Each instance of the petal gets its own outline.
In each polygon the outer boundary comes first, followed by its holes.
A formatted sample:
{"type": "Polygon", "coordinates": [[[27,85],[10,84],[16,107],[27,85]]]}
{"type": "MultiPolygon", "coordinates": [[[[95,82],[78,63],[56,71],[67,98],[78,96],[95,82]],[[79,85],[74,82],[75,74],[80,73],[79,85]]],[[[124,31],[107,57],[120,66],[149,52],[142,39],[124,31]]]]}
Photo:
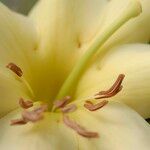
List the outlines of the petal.
{"type": "Polygon", "coordinates": [[[149,11],[150,7],[150,1],[148,0],[140,0],[142,7],[142,13],[137,17],[131,20],[123,26],[108,40],[103,48],[106,49],[111,48],[113,46],[119,45],[124,43],[133,43],[137,42],[144,43],[148,43],[150,40],[150,27],[149,29],[150,23],[150,15],[149,11]]]}
{"type": "Polygon", "coordinates": [[[97,140],[92,139],[91,141],[92,142],[87,144],[87,140],[86,139],[81,137],[82,136],[78,136],[79,145],[79,149],[91,150],[100,150],[98,149],[107,150],[148,150],[150,146],[149,139],[150,141],[150,127],[148,123],[143,119],[135,112],[126,106],[125,105],[113,102],[110,102],[105,106],[99,110],[98,110],[94,112],[90,112],[87,110],[80,110],[80,109],[76,112],[74,117],[76,121],[77,122],[87,129],[91,131],[97,131],[99,134],[100,138],[97,140]]]}
{"type": "Polygon", "coordinates": [[[45,117],[43,120],[36,123],[35,124],[29,123],[25,125],[21,126],[10,126],[10,120],[15,119],[20,117],[20,111],[14,111],[6,116],[0,120],[0,149],[3,150],[9,149],[14,150],[61,150],[68,150],[66,149],[76,150],[78,147],[78,143],[77,138],[75,133],[64,125],[61,120],[62,120],[62,117],[58,114],[45,113],[45,117]]]}
{"type": "Polygon", "coordinates": [[[0,51],[0,65],[1,67],[5,67],[7,64],[11,62],[15,63],[21,67],[24,71],[24,75],[28,77],[30,73],[31,65],[29,64],[33,64],[33,63],[35,59],[35,49],[37,45],[37,39],[36,30],[34,29],[34,25],[32,21],[28,18],[24,16],[18,14],[10,10],[1,3],[0,4],[0,51]]]}
{"type": "Polygon", "coordinates": [[[36,71],[38,75],[37,79],[35,79],[34,84],[35,92],[39,100],[40,99],[49,99],[53,100],[61,85],[76,62],[76,61],[80,56],[82,52],[81,49],[83,41],[87,41],[91,39],[95,35],[97,27],[99,26],[99,17],[103,8],[107,2],[107,0],[97,0],[93,1],[87,0],[68,0],[70,1],[62,0],[40,0],[35,6],[31,12],[30,16],[35,22],[37,26],[37,30],[39,34],[39,40],[38,53],[41,60],[37,67],[36,71]],[[88,20],[90,16],[91,21],[88,20]]]}
{"type": "Polygon", "coordinates": [[[5,69],[5,70],[1,68],[0,75],[0,118],[5,115],[12,110],[18,107],[18,102],[21,97],[26,98],[31,98],[31,95],[23,81],[21,80],[16,76],[12,73],[5,69]]]}
{"type": "MultiPolygon", "coordinates": [[[[92,1],[88,0],[81,0],[83,1],[77,0],[76,1],[72,0],[68,1],[64,0],[54,1],[56,0],[40,0],[33,8],[29,16],[34,20],[37,25],[38,30],[40,38],[40,48],[39,48],[42,52],[46,54],[50,52],[52,55],[56,55],[56,53],[58,53],[62,52],[68,55],[69,52],[72,57],[71,53],[78,50],[78,46],[80,47],[83,42],[91,40],[91,39],[96,33],[99,26],[100,18],[103,8],[108,4],[108,0],[96,0],[92,1]],[[51,51],[56,51],[55,53],[51,51]]],[[[60,54],[59,55],[64,57],[64,55],[60,54]]]]}
{"type": "Polygon", "coordinates": [[[95,95],[98,91],[101,91],[109,89],[115,81],[119,74],[125,74],[125,78],[123,82],[123,90],[114,97],[110,99],[120,101],[125,103],[134,109],[138,112],[144,117],[146,118],[150,117],[150,68],[150,45],[138,44],[134,44],[130,45],[124,45],[113,49],[107,54],[103,58],[101,62],[99,58],[96,59],[96,60],[87,70],[84,74],[79,83],[75,97],[79,99],[83,97],[95,95]]]}
{"type": "Polygon", "coordinates": [[[62,121],[61,115],[54,113],[46,113],[44,119],[34,124],[30,123],[22,126],[16,126],[10,127],[9,123],[10,119],[18,117],[19,111],[12,112],[0,120],[0,146],[1,150],[11,149],[12,150],[45,150],[70,150],[68,149],[75,150],[79,149],[84,150],[96,150],[100,149],[107,150],[134,150],[132,149],[141,150],[148,150],[150,146],[149,139],[150,141],[150,128],[148,124],[136,113],[127,107],[121,104],[113,102],[109,104],[102,109],[98,111],[94,112],[90,112],[82,108],[78,110],[72,114],[70,114],[70,118],[75,120],[78,123],[84,126],[86,129],[98,132],[101,136],[99,138],[91,139],[86,138],[79,135],[74,131],[65,125],[62,121]]]}
{"type": "MultiPolygon", "coordinates": [[[[38,65],[37,72],[38,70],[40,80],[37,79],[35,82],[35,87],[39,87],[37,85],[41,86],[36,90],[36,94],[41,98],[48,99],[54,99],[58,91],[77,61],[90,44],[93,43],[93,37],[99,40],[99,39],[103,42],[107,39],[123,24],[130,19],[140,14],[141,10],[141,6],[138,1],[128,0],[121,1],[117,0],[112,1],[112,2],[96,0],[94,2],[89,0],[79,1],[70,0],[69,2],[65,0],[58,1],[52,0],[41,0],[35,7],[30,15],[32,19],[36,22],[40,40],[39,43],[39,54],[41,58],[42,63],[38,65]],[[90,15],[90,21],[87,19],[90,15]],[[48,91],[52,91],[51,95],[48,91]],[[88,33],[85,35],[82,33],[88,33]],[[54,78],[48,78],[52,76],[54,78]],[[107,7],[104,9],[105,5],[107,7]],[[86,37],[88,39],[83,39],[86,37]],[[41,93],[41,89],[43,89],[41,93]]],[[[97,45],[98,42],[94,42],[97,45]]]]}

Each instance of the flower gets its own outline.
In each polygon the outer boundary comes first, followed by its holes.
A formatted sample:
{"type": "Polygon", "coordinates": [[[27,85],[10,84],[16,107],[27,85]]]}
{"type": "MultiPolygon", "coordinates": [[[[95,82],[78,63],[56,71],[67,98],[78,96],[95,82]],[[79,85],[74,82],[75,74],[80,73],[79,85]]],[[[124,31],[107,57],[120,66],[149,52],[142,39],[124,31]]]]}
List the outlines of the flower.
{"type": "Polygon", "coordinates": [[[142,150],[149,150],[150,130],[149,125],[140,115],[146,118],[150,117],[149,84],[149,69],[150,61],[149,59],[150,47],[147,43],[150,39],[149,21],[150,15],[148,11],[150,6],[150,0],[138,0],[114,0],[110,1],[102,0],[93,0],[95,1],[86,0],[81,1],[67,0],[41,0],[37,4],[28,17],[16,14],[0,3],[0,48],[1,52],[0,67],[0,98],[0,113],[1,117],[0,122],[0,150],[52,150],[75,150],[79,149],[84,150],[97,150],[101,149],[106,150],[142,150]],[[144,11],[141,13],[141,6],[144,11]],[[130,107],[134,108],[133,111],[130,107]]]}

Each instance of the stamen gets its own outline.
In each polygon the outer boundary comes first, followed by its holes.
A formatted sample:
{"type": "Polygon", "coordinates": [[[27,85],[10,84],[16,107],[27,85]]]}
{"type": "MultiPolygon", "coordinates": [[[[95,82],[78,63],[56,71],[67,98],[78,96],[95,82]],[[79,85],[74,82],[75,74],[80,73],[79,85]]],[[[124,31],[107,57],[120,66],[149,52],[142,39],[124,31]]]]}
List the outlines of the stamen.
{"type": "Polygon", "coordinates": [[[123,86],[121,85],[123,80],[125,76],[124,74],[120,74],[117,79],[115,83],[113,84],[111,88],[106,91],[101,91],[94,95],[96,96],[93,98],[97,99],[108,98],[114,96],[119,92],[121,91],[123,86]]]}
{"type": "Polygon", "coordinates": [[[40,107],[33,110],[35,113],[42,113],[47,111],[48,109],[48,105],[44,104],[46,105],[43,105],[40,107]]]}
{"type": "Polygon", "coordinates": [[[8,68],[20,77],[24,74],[23,73],[21,69],[22,68],[19,68],[16,64],[12,63],[9,63],[6,67],[8,68]]]}
{"type": "Polygon", "coordinates": [[[91,132],[86,130],[86,129],[75,122],[71,120],[70,119],[68,116],[64,115],[63,120],[66,125],[75,131],[80,135],[87,138],[98,138],[99,136],[100,135],[96,132],[91,132]]]}
{"type": "Polygon", "coordinates": [[[64,113],[68,113],[73,112],[77,109],[77,106],[74,104],[70,105],[68,105],[60,110],[64,113]]]}
{"type": "Polygon", "coordinates": [[[10,126],[11,125],[23,125],[27,123],[28,122],[24,121],[21,117],[21,119],[17,119],[11,120],[10,126]]]}
{"type": "Polygon", "coordinates": [[[47,105],[44,105],[39,108],[35,109],[34,110],[30,112],[25,110],[25,112],[24,110],[22,114],[23,120],[25,120],[27,122],[31,121],[32,122],[36,122],[42,119],[43,119],[43,114],[47,109],[47,105]]]}
{"type": "Polygon", "coordinates": [[[42,119],[43,119],[43,113],[48,110],[48,106],[46,105],[42,105],[41,107],[37,108],[32,111],[29,112],[29,111],[24,110],[22,113],[22,118],[18,119],[11,120],[11,125],[23,125],[31,121],[32,122],[36,122],[42,119]]]}
{"type": "Polygon", "coordinates": [[[25,101],[23,100],[25,99],[21,98],[20,97],[19,104],[22,108],[27,109],[33,106],[33,102],[31,101],[25,101]]]}
{"type": "Polygon", "coordinates": [[[107,104],[108,104],[108,101],[105,100],[101,102],[94,105],[91,101],[86,101],[86,103],[84,105],[85,109],[86,108],[90,111],[95,111],[103,107],[107,104]]]}
{"type": "Polygon", "coordinates": [[[67,96],[63,98],[63,99],[55,101],[54,104],[55,108],[62,108],[66,106],[68,102],[71,98],[70,96],[67,96]]]}

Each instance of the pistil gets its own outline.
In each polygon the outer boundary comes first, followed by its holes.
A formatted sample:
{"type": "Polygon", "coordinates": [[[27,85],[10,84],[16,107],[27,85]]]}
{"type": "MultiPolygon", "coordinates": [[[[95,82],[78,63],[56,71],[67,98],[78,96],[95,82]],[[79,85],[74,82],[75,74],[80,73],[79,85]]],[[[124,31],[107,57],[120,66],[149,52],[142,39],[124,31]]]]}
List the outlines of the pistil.
{"type": "Polygon", "coordinates": [[[69,94],[69,95],[73,95],[73,91],[72,89],[76,87],[76,85],[78,82],[84,71],[91,59],[98,51],[111,36],[122,26],[129,20],[134,17],[138,16],[142,11],[140,6],[138,2],[134,1],[136,2],[130,1],[132,2],[128,4],[127,7],[124,7],[122,12],[116,16],[118,17],[108,23],[108,25],[104,26],[101,31],[91,43],[89,47],[81,58],[74,67],[66,80],[62,86],[56,98],[57,99],[59,99],[69,94]]]}

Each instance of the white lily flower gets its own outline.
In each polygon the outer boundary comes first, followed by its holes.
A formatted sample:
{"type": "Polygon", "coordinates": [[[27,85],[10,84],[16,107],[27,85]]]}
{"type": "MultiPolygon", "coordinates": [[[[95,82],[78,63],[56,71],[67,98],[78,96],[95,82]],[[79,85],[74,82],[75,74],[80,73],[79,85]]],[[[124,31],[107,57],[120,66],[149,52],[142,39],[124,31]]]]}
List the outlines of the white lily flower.
{"type": "Polygon", "coordinates": [[[150,39],[150,32],[149,28],[150,22],[150,15],[148,11],[150,7],[150,0],[113,0],[109,1],[105,0],[40,0],[32,10],[28,17],[17,14],[0,4],[0,70],[0,117],[0,150],[78,150],[101,150],[149,150],[150,146],[150,125],[143,119],[150,117],[150,91],[149,89],[150,73],[149,69],[150,63],[149,55],[150,51],[150,47],[147,43],[150,39]]]}

